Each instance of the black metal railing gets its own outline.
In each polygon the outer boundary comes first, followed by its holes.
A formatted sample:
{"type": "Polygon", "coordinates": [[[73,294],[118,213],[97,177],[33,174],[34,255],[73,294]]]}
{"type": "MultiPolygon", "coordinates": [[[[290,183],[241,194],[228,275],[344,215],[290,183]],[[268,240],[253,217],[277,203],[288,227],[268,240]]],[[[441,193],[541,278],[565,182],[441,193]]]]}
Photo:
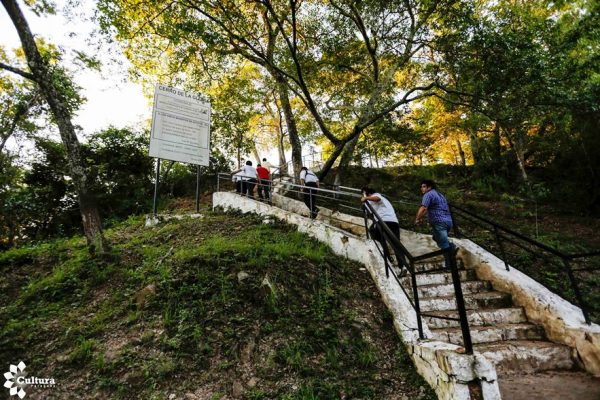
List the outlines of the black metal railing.
{"type": "Polygon", "coordinates": [[[386,275],[389,279],[390,273],[405,294],[417,315],[417,327],[420,340],[425,338],[422,322],[422,317],[436,318],[446,320],[459,321],[461,328],[464,348],[466,354],[473,354],[473,348],[465,303],[461,285],[456,254],[451,249],[434,251],[419,255],[412,254],[393,233],[380,217],[369,202],[364,202],[364,209],[365,227],[369,235],[368,220],[378,230],[381,243],[375,242],[384,260],[386,275]],[[422,312],[419,297],[417,275],[435,272],[450,272],[451,274],[458,314],[458,318],[435,315],[422,312]],[[443,268],[418,270],[415,264],[427,261],[437,261],[441,255],[450,262],[448,266],[443,268]],[[412,299],[402,284],[401,277],[402,271],[406,271],[410,275],[412,290],[412,299]],[[390,264],[390,248],[392,248],[398,264],[398,273],[390,264]]]}
{"type": "Polygon", "coordinates": [[[591,272],[600,270],[600,251],[578,252],[569,253],[562,251],[479,215],[456,204],[450,204],[454,222],[454,233],[456,237],[462,237],[472,240],[501,259],[504,263],[506,270],[510,270],[511,265],[516,267],[521,271],[542,284],[555,293],[577,304],[581,309],[586,323],[590,324],[592,320],[600,318],[600,310],[591,306],[599,303],[600,297],[600,276],[591,272]]]}
{"type": "MultiPolygon", "coordinates": [[[[309,216],[316,217],[320,214],[330,223],[335,226],[347,228],[352,226],[352,231],[355,232],[362,228],[362,210],[359,205],[360,194],[355,192],[349,192],[336,190],[332,185],[320,184],[320,188],[312,188],[299,184],[299,179],[289,176],[284,176],[280,182],[278,177],[270,181],[270,197],[269,202],[272,204],[274,193],[281,196],[306,203],[306,212],[309,216]],[[316,208],[320,211],[312,215],[310,211],[316,208]],[[349,215],[355,219],[344,218],[349,215]]],[[[230,173],[218,173],[217,191],[234,191],[239,192],[232,181],[233,177],[230,173]]],[[[255,186],[258,192],[263,185],[259,182],[255,182],[255,186]]],[[[258,200],[261,199],[254,196],[249,196],[258,200]]],[[[248,196],[247,192],[240,195],[248,196]]]]}
{"type": "MultiPolygon", "coordinates": [[[[507,270],[514,266],[555,293],[577,304],[581,309],[585,320],[588,324],[600,318],[600,308],[594,306],[600,303],[600,276],[592,272],[600,270],[600,251],[574,252],[564,252],[497,223],[453,203],[450,203],[455,236],[470,239],[502,260],[507,270]]],[[[347,214],[364,217],[364,211],[356,206],[360,190],[355,188],[320,184],[320,189],[316,190],[315,197],[318,207],[325,207],[347,214]]],[[[389,199],[396,208],[401,227],[417,230],[412,223],[414,214],[420,203],[409,201],[389,199]]],[[[285,181],[286,189],[282,194],[288,197],[302,199],[305,193],[297,178],[289,176],[281,176],[285,181]]],[[[405,255],[406,259],[402,261],[412,277],[416,275],[413,263],[428,257],[433,258],[443,253],[441,250],[416,257],[409,253],[405,255]]],[[[400,242],[394,243],[394,239],[388,239],[389,246],[405,254],[400,242]]],[[[393,270],[386,263],[386,272],[389,276],[390,270],[400,284],[393,270]]],[[[414,308],[420,316],[435,317],[422,314],[415,303],[414,308]]],[[[458,289],[455,283],[455,291],[460,290],[460,280],[457,272],[458,289]]],[[[419,327],[419,334],[422,335],[422,327],[419,327]]],[[[384,236],[390,238],[391,231],[384,236]]],[[[383,230],[387,228],[384,223],[383,230]]]]}

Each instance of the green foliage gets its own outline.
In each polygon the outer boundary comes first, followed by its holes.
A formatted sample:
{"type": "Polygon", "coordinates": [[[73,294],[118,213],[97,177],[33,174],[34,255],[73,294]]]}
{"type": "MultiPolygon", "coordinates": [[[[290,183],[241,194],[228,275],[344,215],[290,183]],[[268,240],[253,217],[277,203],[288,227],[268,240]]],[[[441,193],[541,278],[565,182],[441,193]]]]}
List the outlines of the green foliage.
{"type": "Polygon", "coordinates": [[[109,219],[121,219],[133,214],[138,214],[150,209],[152,197],[152,174],[153,160],[147,155],[148,141],[147,133],[140,133],[125,129],[110,127],[91,136],[86,147],[86,156],[90,172],[90,177],[95,183],[94,190],[98,195],[98,200],[102,214],[109,219]]]}
{"type": "Polygon", "coordinates": [[[69,360],[73,363],[81,364],[91,359],[92,357],[95,345],[95,341],[90,339],[79,338],[77,342],[77,347],[70,353],[69,360]]]}

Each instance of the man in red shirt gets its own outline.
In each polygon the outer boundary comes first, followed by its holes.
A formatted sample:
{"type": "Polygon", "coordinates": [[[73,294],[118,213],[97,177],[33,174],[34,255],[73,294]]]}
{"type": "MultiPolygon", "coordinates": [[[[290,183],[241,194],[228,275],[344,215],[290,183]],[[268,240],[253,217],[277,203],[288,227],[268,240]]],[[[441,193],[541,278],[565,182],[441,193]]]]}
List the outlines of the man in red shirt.
{"type": "Polygon", "coordinates": [[[259,180],[258,194],[260,199],[264,199],[270,202],[270,173],[268,169],[263,167],[261,164],[258,164],[256,169],[259,180]]]}

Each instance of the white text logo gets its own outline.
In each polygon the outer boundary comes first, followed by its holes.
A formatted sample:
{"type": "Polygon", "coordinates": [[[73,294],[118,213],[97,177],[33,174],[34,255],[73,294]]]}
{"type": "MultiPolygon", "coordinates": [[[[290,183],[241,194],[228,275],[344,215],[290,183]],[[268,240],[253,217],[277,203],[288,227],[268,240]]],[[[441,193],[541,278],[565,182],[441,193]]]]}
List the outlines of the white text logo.
{"type": "Polygon", "coordinates": [[[55,382],[54,378],[49,378],[27,377],[27,375],[24,371],[26,366],[22,361],[17,365],[10,365],[9,372],[5,373],[4,376],[6,380],[4,386],[8,388],[11,396],[15,395],[22,399],[25,397],[26,393],[24,389],[30,385],[35,387],[40,386],[54,386],[55,382]]]}

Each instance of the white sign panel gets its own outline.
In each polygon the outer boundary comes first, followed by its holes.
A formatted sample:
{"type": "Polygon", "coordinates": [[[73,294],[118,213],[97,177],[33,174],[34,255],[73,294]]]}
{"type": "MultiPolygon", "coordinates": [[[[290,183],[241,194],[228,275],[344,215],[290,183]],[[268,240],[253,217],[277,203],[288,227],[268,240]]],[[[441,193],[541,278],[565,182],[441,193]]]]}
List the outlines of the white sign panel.
{"type": "Polygon", "coordinates": [[[211,108],[210,103],[203,100],[196,94],[163,85],[157,84],[155,90],[151,135],[149,155],[158,158],[200,165],[208,166],[210,153],[210,126],[211,108]]]}

